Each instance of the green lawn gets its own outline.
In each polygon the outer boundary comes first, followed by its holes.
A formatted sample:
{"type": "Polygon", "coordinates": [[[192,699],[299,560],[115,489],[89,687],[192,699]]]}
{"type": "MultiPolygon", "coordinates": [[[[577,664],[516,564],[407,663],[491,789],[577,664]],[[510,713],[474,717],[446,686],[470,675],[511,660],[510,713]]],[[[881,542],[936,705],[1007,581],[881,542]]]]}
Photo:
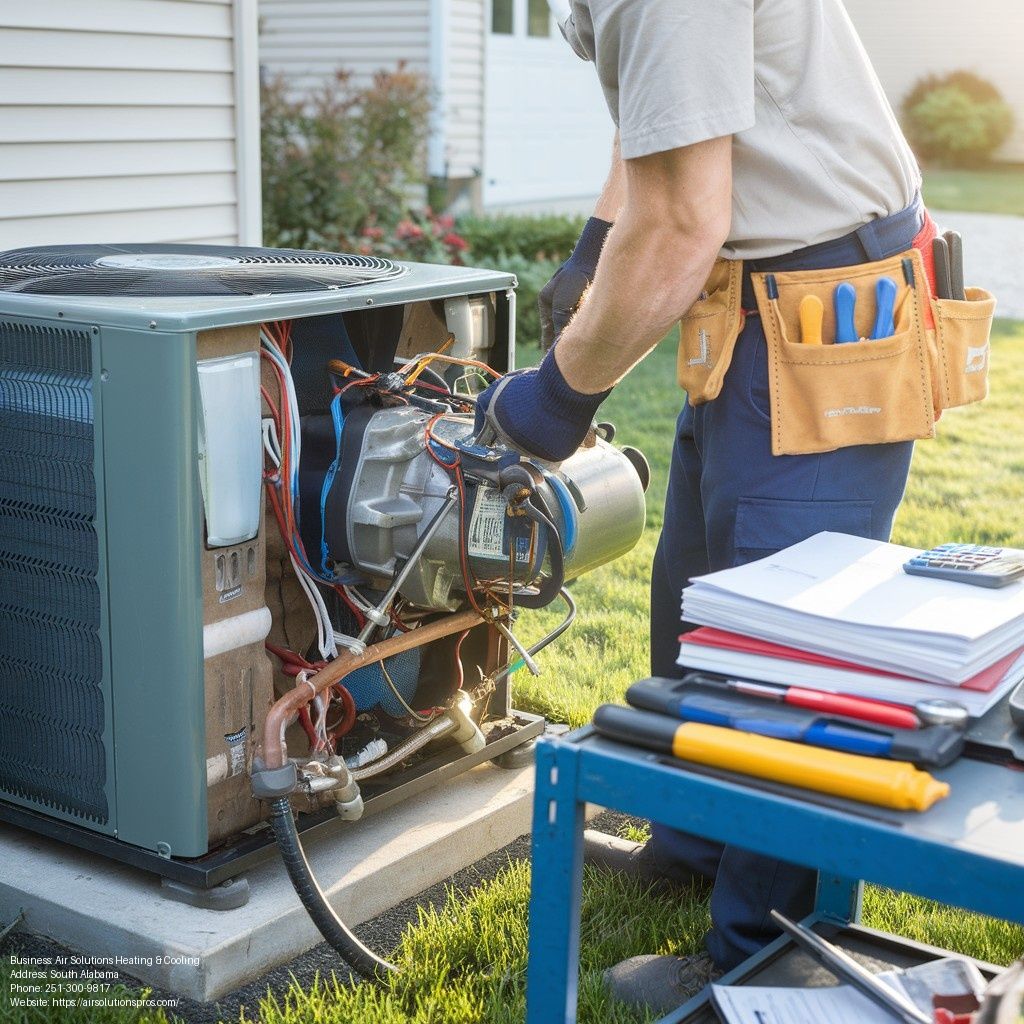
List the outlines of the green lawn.
{"type": "MultiPolygon", "coordinates": [[[[394,957],[405,972],[386,993],[367,985],[347,988],[330,979],[304,990],[297,985],[249,1009],[245,1021],[272,1024],[513,1024],[523,1021],[529,868],[519,861],[492,880],[450,902],[443,911],[423,910],[419,922],[408,929],[394,957]]],[[[647,670],[647,587],[649,568],[661,517],[673,423],[681,398],[674,385],[674,351],[666,342],[609,398],[605,413],[619,428],[619,440],[643,447],[651,462],[654,477],[649,495],[649,528],[636,551],[573,585],[581,616],[566,640],[540,655],[543,676],[534,679],[522,671],[516,677],[517,705],[575,725],[587,721],[598,702],[620,699],[627,685],[647,670]]],[[[1024,391],[1024,323],[1000,322],[994,334],[992,395],[986,404],[945,414],[937,440],[919,444],[908,493],[896,525],[895,540],[924,547],[948,538],[1024,545],[1024,429],[1019,400],[1024,391]]],[[[708,924],[706,899],[696,893],[678,900],[656,895],[624,879],[588,871],[585,883],[580,1021],[590,1024],[628,1024],[644,1019],[606,1002],[600,987],[600,970],[627,955],[695,951],[708,924]]],[[[864,905],[868,924],[1003,964],[1024,952],[1024,930],[879,888],[870,888],[864,905]]],[[[64,1011],[20,1015],[3,1002],[4,980],[0,972],[0,1020],[14,1024],[101,1020],[114,1024],[165,1019],[127,1011],[96,1017],[64,1011]]],[[[537,636],[557,619],[557,612],[537,612],[524,625],[524,636],[537,636]]],[[[524,366],[537,354],[526,351],[519,359],[524,366]]]]}
{"type": "Polygon", "coordinates": [[[1024,215],[1024,165],[1007,165],[981,170],[959,170],[927,169],[924,174],[924,197],[928,206],[934,209],[1024,215]]]}

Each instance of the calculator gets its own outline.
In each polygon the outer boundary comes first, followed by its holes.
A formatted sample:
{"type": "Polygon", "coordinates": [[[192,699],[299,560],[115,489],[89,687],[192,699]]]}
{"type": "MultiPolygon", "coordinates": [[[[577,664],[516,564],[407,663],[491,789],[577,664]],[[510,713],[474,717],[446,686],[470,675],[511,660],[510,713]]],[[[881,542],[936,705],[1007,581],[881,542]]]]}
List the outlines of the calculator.
{"type": "Polygon", "coordinates": [[[904,571],[909,574],[964,583],[991,588],[1002,587],[1024,577],[1024,550],[993,547],[962,543],[947,543],[921,553],[903,564],[904,571]]]}

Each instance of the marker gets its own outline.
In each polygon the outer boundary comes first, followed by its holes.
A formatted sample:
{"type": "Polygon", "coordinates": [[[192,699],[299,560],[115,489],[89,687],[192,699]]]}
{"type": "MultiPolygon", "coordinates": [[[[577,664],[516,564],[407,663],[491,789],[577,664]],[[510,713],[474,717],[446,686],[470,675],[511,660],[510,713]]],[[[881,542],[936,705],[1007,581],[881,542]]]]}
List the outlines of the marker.
{"type": "Polygon", "coordinates": [[[835,344],[856,342],[860,340],[855,324],[854,313],[856,301],[856,292],[852,284],[844,282],[836,286],[833,297],[836,326],[835,344]]]}
{"type": "Polygon", "coordinates": [[[662,715],[606,703],[598,708],[592,721],[598,733],[616,741],[675,756],[683,760],[871,804],[903,810],[925,810],[950,792],[949,785],[905,762],[884,760],[814,747],[693,722],[680,724],[662,715]]]}
{"type": "Polygon", "coordinates": [[[817,295],[807,294],[801,301],[799,308],[799,316],[801,331],[801,340],[803,344],[822,346],[823,303],[817,295]]]}
{"type": "Polygon", "coordinates": [[[876,317],[874,326],[871,336],[873,340],[888,338],[895,334],[894,317],[894,308],[897,291],[896,283],[890,278],[881,276],[876,283],[876,317]]]}

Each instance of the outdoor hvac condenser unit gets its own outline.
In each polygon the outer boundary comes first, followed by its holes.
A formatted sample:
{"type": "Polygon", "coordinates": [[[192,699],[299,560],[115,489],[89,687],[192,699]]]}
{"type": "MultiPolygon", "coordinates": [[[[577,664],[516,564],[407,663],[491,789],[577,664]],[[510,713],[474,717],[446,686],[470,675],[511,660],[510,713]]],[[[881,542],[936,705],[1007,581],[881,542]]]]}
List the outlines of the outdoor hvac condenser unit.
{"type": "Polygon", "coordinates": [[[491,370],[507,371],[514,355],[514,280],[510,275],[455,267],[398,264],[375,258],[283,250],[123,245],[29,249],[0,254],[0,818],[203,889],[238,874],[270,848],[266,801],[287,791],[305,835],[390,803],[511,750],[540,733],[541,720],[510,709],[508,680],[513,600],[552,599],[564,580],[633,546],[643,522],[642,474],[601,438],[558,471],[522,464],[518,456],[473,444],[472,400],[491,370]],[[348,673],[312,699],[303,682],[341,653],[348,673]],[[437,625],[482,604],[482,616],[454,635],[437,625]],[[269,709],[291,693],[306,694],[284,719],[276,732],[269,709]],[[371,661],[381,641],[400,652],[371,661]],[[436,635],[439,639],[416,647],[406,638],[436,635]]]}

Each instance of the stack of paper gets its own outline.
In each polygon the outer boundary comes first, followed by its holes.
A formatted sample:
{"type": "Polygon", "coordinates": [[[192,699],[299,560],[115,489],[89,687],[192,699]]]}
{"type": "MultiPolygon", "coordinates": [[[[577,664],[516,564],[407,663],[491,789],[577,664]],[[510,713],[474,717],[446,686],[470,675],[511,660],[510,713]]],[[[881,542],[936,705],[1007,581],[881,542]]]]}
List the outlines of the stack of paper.
{"type": "Polygon", "coordinates": [[[1024,581],[996,590],[905,574],[901,566],[918,550],[836,533],[822,533],[773,555],[746,565],[697,578],[683,593],[683,619],[714,628],[685,636],[679,661],[687,667],[906,703],[933,696],[951,696],[978,716],[1024,676],[1024,581]]]}
{"type": "Polygon", "coordinates": [[[956,688],[950,683],[941,684],[859,665],[777,644],[707,627],[702,627],[682,636],[679,663],[687,668],[758,681],[852,695],[888,702],[907,704],[929,699],[953,699],[964,706],[976,718],[985,713],[1010,689],[1024,679],[1024,648],[1007,656],[956,688]]]}

